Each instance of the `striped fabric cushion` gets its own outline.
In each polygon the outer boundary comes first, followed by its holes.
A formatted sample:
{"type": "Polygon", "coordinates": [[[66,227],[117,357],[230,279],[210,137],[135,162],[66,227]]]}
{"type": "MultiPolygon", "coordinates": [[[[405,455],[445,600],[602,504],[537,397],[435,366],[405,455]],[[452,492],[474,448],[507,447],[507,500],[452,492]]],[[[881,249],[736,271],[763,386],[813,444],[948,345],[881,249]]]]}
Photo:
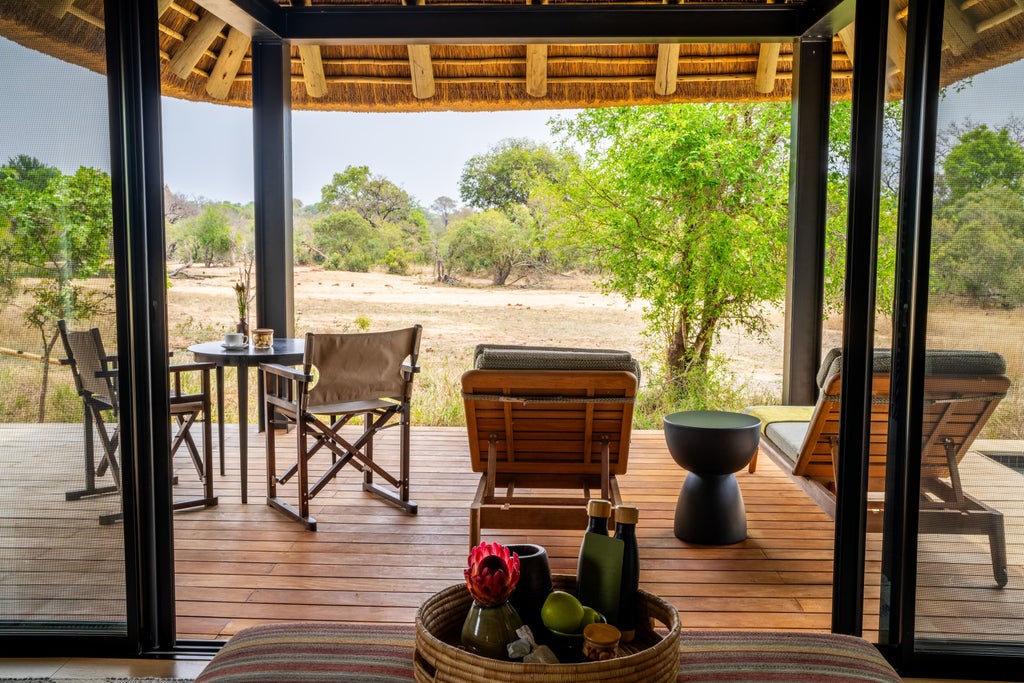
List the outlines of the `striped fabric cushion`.
{"type": "MultiPolygon", "coordinates": [[[[264,625],[246,628],[231,638],[194,683],[406,683],[413,680],[414,629],[410,626],[300,623],[264,625]]],[[[680,665],[677,683],[900,683],[900,678],[872,645],[862,639],[844,635],[771,632],[683,631],[680,642],[680,665]]]]}
{"type": "Polygon", "coordinates": [[[195,683],[403,683],[414,681],[412,659],[414,644],[414,629],[408,626],[302,623],[261,625],[244,629],[231,638],[197,679],[195,683]]]}
{"type": "Polygon", "coordinates": [[[826,683],[899,683],[901,679],[874,647],[864,639],[844,635],[777,632],[747,632],[683,631],[680,641],[680,669],[677,683],[759,683],[784,681],[788,683],[817,682],[826,683]]]}

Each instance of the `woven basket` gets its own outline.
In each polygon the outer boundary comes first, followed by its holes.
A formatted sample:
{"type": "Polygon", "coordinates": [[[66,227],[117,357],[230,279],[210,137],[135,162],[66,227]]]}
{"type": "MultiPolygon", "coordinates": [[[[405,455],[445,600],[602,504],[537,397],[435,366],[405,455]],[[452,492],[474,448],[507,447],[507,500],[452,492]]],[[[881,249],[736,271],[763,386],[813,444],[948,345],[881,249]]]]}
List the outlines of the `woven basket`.
{"type": "MultiPolygon", "coordinates": [[[[678,674],[680,623],[676,608],[660,598],[641,590],[637,634],[634,642],[620,646],[620,656],[613,660],[566,664],[546,664],[499,661],[469,653],[458,647],[462,626],[469,609],[471,598],[463,583],[445,589],[424,601],[418,612],[416,622],[416,648],[414,660],[414,673],[417,683],[579,683],[614,681],[618,683],[675,683],[678,674]]],[[[575,587],[575,577],[555,575],[554,588],[572,591],[575,587]]]]}

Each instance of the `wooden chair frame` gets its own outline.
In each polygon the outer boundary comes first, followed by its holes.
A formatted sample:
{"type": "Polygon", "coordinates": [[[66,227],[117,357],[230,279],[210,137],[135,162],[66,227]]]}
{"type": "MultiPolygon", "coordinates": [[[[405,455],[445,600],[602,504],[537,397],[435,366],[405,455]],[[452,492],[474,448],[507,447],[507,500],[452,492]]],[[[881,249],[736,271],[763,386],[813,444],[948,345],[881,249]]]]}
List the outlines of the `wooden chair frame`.
{"type": "MultiPolygon", "coordinates": [[[[417,364],[422,329],[418,324],[412,328],[376,334],[399,334],[412,335],[406,363],[401,363],[402,389],[397,396],[379,396],[366,392],[361,398],[327,406],[310,405],[310,392],[314,382],[312,354],[318,335],[306,334],[306,354],[302,371],[277,364],[260,364],[264,379],[265,415],[277,416],[276,425],[268,425],[266,432],[267,454],[267,503],[315,532],[318,523],[310,514],[310,501],[348,465],[363,473],[362,489],[411,514],[416,514],[419,506],[410,499],[410,417],[413,378],[420,371],[417,364]],[[399,427],[399,472],[396,476],[384,469],[374,458],[374,437],[382,430],[399,427]],[[281,475],[277,473],[275,428],[295,428],[297,459],[281,475]],[[331,453],[331,463],[314,483],[310,483],[310,459],[322,451],[331,453]],[[297,505],[278,496],[277,486],[289,482],[294,476],[297,480],[297,505]],[[363,430],[357,438],[347,438],[341,434],[341,429],[359,417],[363,417],[363,430]],[[375,481],[375,474],[388,485],[383,487],[375,481]]],[[[369,335],[322,335],[355,338],[369,335]]]]}
{"type": "MultiPolygon", "coordinates": [[[[1001,588],[1008,580],[1004,524],[1002,513],[965,492],[961,484],[959,464],[1006,392],[1010,383],[1006,376],[962,376],[945,374],[925,376],[922,440],[920,533],[986,535],[990,545],[993,576],[1001,588]]],[[[837,374],[826,380],[795,463],[769,438],[762,438],[761,447],[831,517],[835,517],[836,473],[840,456],[838,446],[841,376],[837,374]]],[[[872,380],[872,404],[869,451],[868,531],[881,532],[888,432],[889,373],[874,373],[872,380]]]]}
{"type": "MultiPolygon", "coordinates": [[[[91,496],[122,492],[121,470],[118,455],[120,424],[110,433],[103,414],[108,413],[117,419],[119,411],[116,381],[117,375],[116,365],[117,357],[106,354],[98,327],[83,331],[69,331],[65,321],[59,320],[58,327],[66,355],[62,363],[70,367],[77,392],[83,403],[83,422],[85,433],[85,487],[64,493],[67,501],[91,496]],[[104,475],[110,469],[113,485],[98,486],[95,479],[104,475]],[[94,434],[98,435],[103,454],[96,464],[94,434]],[[83,354],[90,354],[90,359],[82,358],[83,354]]],[[[174,502],[171,507],[176,510],[200,506],[205,507],[216,505],[218,501],[213,492],[212,442],[210,372],[216,367],[211,362],[170,365],[172,384],[170,399],[170,415],[177,425],[168,453],[171,459],[184,443],[204,488],[203,497],[174,502]],[[194,372],[200,376],[200,393],[188,393],[183,390],[182,376],[194,372]],[[201,455],[190,430],[197,421],[202,423],[203,451],[201,455]]],[[[100,525],[111,524],[122,519],[122,513],[100,515],[100,525]]]]}
{"type": "Polygon", "coordinates": [[[626,472],[637,380],[632,372],[616,370],[478,370],[467,371],[461,378],[473,472],[482,474],[470,512],[469,547],[479,544],[482,529],[582,529],[586,527],[586,502],[598,494],[616,505],[622,502],[615,476],[626,472]],[[523,491],[577,490],[579,495],[526,495],[523,491]]]}

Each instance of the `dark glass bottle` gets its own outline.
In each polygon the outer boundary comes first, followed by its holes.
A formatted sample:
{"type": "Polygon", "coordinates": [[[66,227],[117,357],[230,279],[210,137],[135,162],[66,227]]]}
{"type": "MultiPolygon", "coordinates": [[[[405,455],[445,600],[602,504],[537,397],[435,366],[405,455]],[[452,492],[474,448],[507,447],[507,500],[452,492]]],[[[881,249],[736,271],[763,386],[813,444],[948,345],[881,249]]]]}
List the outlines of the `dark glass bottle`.
{"type": "Polygon", "coordinates": [[[639,512],[637,507],[620,505],[615,508],[616,527],[614,537],[623,542],[622,572],[619,595],[618,626],[622,634],[621,642],[631,642],[635,636],[637,613],[639,577],[639,557],[636,530],[639,512]]]}

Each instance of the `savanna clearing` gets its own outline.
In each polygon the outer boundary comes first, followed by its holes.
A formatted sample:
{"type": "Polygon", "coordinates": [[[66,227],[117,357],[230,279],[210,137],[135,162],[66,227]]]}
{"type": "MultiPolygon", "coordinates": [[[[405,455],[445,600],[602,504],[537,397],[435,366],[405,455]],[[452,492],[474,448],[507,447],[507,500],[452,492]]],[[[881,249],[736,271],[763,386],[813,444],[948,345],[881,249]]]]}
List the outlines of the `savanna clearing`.
{"type": "MultiPolygon", "coordinates": [[[[635,427],[660,428],[660,414],[676,407],[660,404],[649,389],[660,361],[660,345],[644,335],[640,304],[629,304],[619,296],[602,294],[587,275],[552,276],[539,285],[494,287],[482,280],[453,285],[436,283],[428,270],[409,276],[324,270],[317,267],[295,267],[296,336],[309,331],[376,331],[420,323],[424,328],[420,360],[422,371],[413,390],[415,424],[464,425],[458,382],[462,373],[471,367],[472,351],[479,342],[624,349],[638,357],[645,368],[635,427]]],[[[1024,329],[1024,311],[932,305],[929,346],[936,348],[975,348],[999,351],[1006,357],[1014,387],[991,423],[989,437],[1024,439],[1024,406],[1016,388],[1023,380],[1024,352],[1019,341],[1019,330],[1024,329]]],[[[191,356],[185,349],[192,343],[219,339],[234,328],[237,316],[233,285],[238,279],[237,267],[192,267],[170,281],[168,292],[168,323],[172,362],[190,362],[191,356]]],[[[724,377],[720,402],[708,408],[739,409],[748,404],[780,401],[783,357],[782,311],[774,309],[763,312],[773,323],[768,338],[760,341],[737,330],[724,330],[715,348],[724,377]]],[[[34,422],[41,364],[2,355],[0,362],[0,384],[8,388],[0,400],[0,418],[6,421],[34,422]]],[[[52,365],[48,421],[77,421],[81,416],[68,369],[52,365]]],[[[17,300],[7,306],[0,317],[4,342],[0,346],[39,353],[38,334],[22,325],[17,300]]],[[[842,319],[838,315],[825,321],[824,348],[841,345],[842,319]]],[[[237,420],[234,369],[226,370],[227,420],[237,420]]],[[[91,322],[101,328],[110,353],[115,342],[111,316],[91,322]]],[[[877,346],[889,346],[889,324],[883,319],[875,333],[877,346]]],[[[250,400],[251,419],[255,418],[255,401],[250,400]]],[[[63,355],[58,343],[54,355],[63,355]]]]}

